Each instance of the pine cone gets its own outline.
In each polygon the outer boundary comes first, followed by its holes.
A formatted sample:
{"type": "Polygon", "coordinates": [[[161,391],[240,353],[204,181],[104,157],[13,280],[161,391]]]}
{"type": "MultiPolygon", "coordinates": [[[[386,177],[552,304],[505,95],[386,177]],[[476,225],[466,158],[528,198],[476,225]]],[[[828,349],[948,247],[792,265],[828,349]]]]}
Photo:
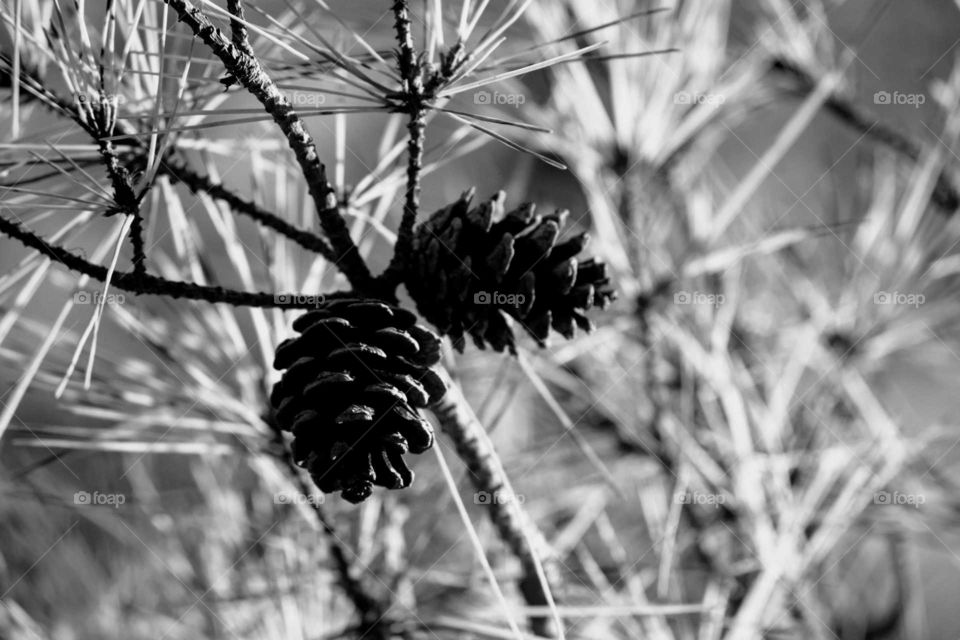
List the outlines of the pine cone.
{"type": "Polygon", "coordinates": [[[300,335],[285,341],[277,349],[274,368],[286,371],[273,390],[271,401],[279,427],[292,432],[294,462],[308,469],[317,487],[327,493],[340,491],[343,498],[357,504],[371,495],[373,485],[396,489],[409,487],[414,476],[401,455],[408,451],[419,454],[433,446],[433,429],[417,410],[440,398],[445,391],[443,380],[429,368],[440,360],[440,340],[432,331],[416,324],[417,316],[406,310],[375,300],[347,297],[330,300],[299,317],[292,326],[300,335]]]}
{"type": "Polygon", "coordinates": [[[470,209],[473,192],[469,191],[453,204],[437,212],[418,227],[415,233],[412,263],[406,273],[406,285],[421,314],[446,335],[450,335],[459,352],[465,347],[464,335],[469,334],[480,349],[489,344],[494,350],[515,352],[514,336],[504,314],[518,320],[541,347],[545,346],[551,327],[568,339],[575,336],[578,328],[588,332],[595,328],[585,314],[592,307],[605,308],[616,296],[610,287],[605,263],[592,259],[580,261],[576,258],[590,239],[585,232],[556,244],[568,212],[562,210],[550,215],[536,215],[534,204],[525,204],[504,214],[504,193],[499,193],[490,200],[470,209]]]}

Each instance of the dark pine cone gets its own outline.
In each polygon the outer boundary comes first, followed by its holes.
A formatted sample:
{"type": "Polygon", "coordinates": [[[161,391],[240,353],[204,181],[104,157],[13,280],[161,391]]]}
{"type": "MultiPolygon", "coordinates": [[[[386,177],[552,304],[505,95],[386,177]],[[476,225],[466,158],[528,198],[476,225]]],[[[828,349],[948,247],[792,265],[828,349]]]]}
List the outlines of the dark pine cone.
{"type": "Polygon", "coordinates": [[[469,334],[481,350],[488,343],[496,351],[508,349],[515,354],[514,336],[503,314],[516,318],[541,347],[545,346],[551,327],[566,338],[574,337],[577,330],[592,331],[594,326],[585,314],[592,307],[604,308],[615,298],[604,263],[593,259],[577,260],[590,237],[585,233],[556,244],[568,212],[562,210],[550,215],[536,215],[534,204],[525,204],[504,214],[504,193],[471,208],[472,190],[449,206],[437,212],[416,229],[412,262],[405,282],[420,312],[444,334],[450,336],[459,352],[465,347],[465,334],[469,334]]]}
{"type": "Polygon", "coordinates": [[[420,454],[433,446],[433,429],[417,410],[440,398],[446,389],[440,377],[429,368],[440,359],[440,339],[430,330],[416,324],[416,316],[409,311],[375,300],[347,297],[330,300],[299,317],[292,326],[300,335],[283,342],[277,349],[274,368],[286,371],[273,390],[271,400],[279,427],[294,433],[293,454],[296,463],[307,468],[319,489],[327,493],[339,491],[344,499],[357,504],[371,495],[373,484],[393,489],[408,488],[414,476],[401,455],[408,451],[420,454]]]}

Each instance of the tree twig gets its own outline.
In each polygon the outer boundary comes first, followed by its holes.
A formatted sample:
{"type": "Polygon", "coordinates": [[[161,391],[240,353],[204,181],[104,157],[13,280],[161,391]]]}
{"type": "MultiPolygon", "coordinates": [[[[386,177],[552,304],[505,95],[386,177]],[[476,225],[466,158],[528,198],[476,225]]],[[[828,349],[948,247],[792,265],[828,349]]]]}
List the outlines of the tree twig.
{"type": "Polygon", "coordinates": [[[178,19],[189,27],[192,31],[221,61],[227,70],[252,95],[260,101],[267,113],[271,115],[285,136],[297,159],[318,212],[321,224],[337,254],[337,262],[356,290],[371,290],[372,278],[368,268],[351,237],[345,221],[340,212],[335,192],[327,180],[325,166],[320,160],[313,140],[290,102],[281,92],[255,56],[246,54],[222,34],[199,9],[187,0],[164,0],[178,15],[178,19]]]}
{"type": "MultiPolygon", "coordinates": [[[[921,146],[914,140],[894,129],[885,125],[878,119],[868,114],[855,104],[840,94],[834,93],[825,102],[825,108],[842,123],[914,161],[918,160],[922,151],[921,146]]],[[[947,213],[952,214],[960,207],[960,192],[946,171],[938,176],[931,200],[947,213]]],[[[810,73],[785,58],[775,58],[771,64],[772,70],[793,79],[803,91],[808,91],[818,83],[810,73]]]]}
{"type": "Polygon", "coordinates": [[[397,97],[404,106],[408,116],[407,173],[404,208],[398,231],[394,254],[387,269],[381,277],[381,281],[391,290],[400,281],[412,250],[414,226],[419,212],[422,168],[425,137],[425,116],[427,109],[420,64],[413,43],[409,10],[407,0],[395,0],[393,6],[396,36],[399,48],[397,56],[402,85],[402,91],[397,97]]]}
{"type": "Polygon", "coordinates": [[[227,10],[238,19],[231,19],[232,43],[243,53],[251,57],[255,55],[250,44],[247,29],[244,24],[245,16],[242,0],[227,0],[227,10]]]}
{"type": "Polygon", "coordinates": [[[137,275],[146,275],[146,252],[144,240],[144,218],[138,206],[136,211],[131,214],[133,218],[129,233],[133,252],[132,261],[133,273],[137,275]]]}
{"type": "MultiPolygon", "coordinates": [[[[225,303],[233,306],[278,307],[293,309],[303,309],[314,308],[318,301],[317,297],[290,293],[247,292],[180,281],[174,281],[144,273],[114,271],[111,280],[111,286],[121,290],[137,294],[166,296],[170,298],[200,300],[212,303],[225,303]]],[[[102,282],[106,282],[108,271],[106,267],[93,263],[63,247],[51,244],[35,233],[15,222],[0,216],[0,233],[3,233],[74,271],[102,282]]]]}
{"type": "MultiPolygon", "coordinates": [[[[160,164],[158,172],[168,176],[172,181],[184,183],[193,193],[203,192],[229,205],[234,212],[248,216],[256,222],[284,236],[308,250],[321,255],[336,266],[337,255],[327,241],[314,233],[298,228],[254,202],[243,197],[207,176],[202,176],[186,164],[175,159],[173,149],[160,164]]],[[[26,94],[35,98],[58,115],[74,122],[79,126],[99,144],[97,131],[81,118],[75,106],[60,98],[51,92],[45,90],[40,95],[26,94]]],[[[138,146],[138,142],[134,140],[134,149],[128,153],[133,155],[130,165],[142,169],[146,158],[145,150],[138,146]]],[[[117,127],[128,134],[134,132],[126,122],[118,121],[117,127]]],[[[58,171],[30,180],[34,181],[60,175],[58,171]]],[[[140,223],[136,221],[130,232],[135,243],[137,228],[140,223]]],[[[138,251],[134,245],[134,265],[144,263],[136,258],[138,251]]],[[[118,158],[125,157],[127,153],[117,153],[114,146],[112,153],[118,158]]]]}
{"type": "Polygon", "coordinates": [[[141,209],[141,200],[137,197],[131,181],[129,171],[122,165],[114,147],[110,141],[105,140],[97,134],[97,141],[102,159],[113,187],[113,197],[115,208],[106,215],[118,213],[133,217],[129,233],[133,251],[132,264],[134,273],[138,275],[146,275],[146,255],[144,241],[144,220],[141,209]]]}
{"type": "MultiPolygon", "coordinates": [[[[448,391],[441,400],[430,407],[442,430],[452,441],[460,458],[470,471],[469,477],[477,491],[484,492],[491,498],[486,503],[488,514],[500,538],[520,562],[522,570],[518,587],[526,603],[532,607],[548,607],[552,605],[552,598],[548,591],[550,584],[558,582],[553,562],[542,562],[550,556],[547,544],[514,495],[507,488],[507,480],[498,456],[486,431],[473,412],[457,385],[448,379],[448,391]],[[541,576],[537,568],[542,564],[545,575],[541,576]]],[[[536,634],[547,637],[556,637],[555,621],[545,616],[531,617],[531,627],[536,634]]]]}
{"type": "Polygon", "coordinates": [[[240,196],[220,183],[214,181],[208,176],[203,176],[193,170],[185,163],[178,161],[172,157],[168,157],[160,165],[159,172],[167,176],[174,182],[181,182],[194,193],[204,192],[213,198],[226,203],[237,213],[247,216],[263,226],[271,229],[308,250],[318,253],[331,262],[336,262],[337,256],[333,249],[325,239],[313,233],[301,229],[287,222],[275,214],[265,209],[256,203],[240,196]]]}

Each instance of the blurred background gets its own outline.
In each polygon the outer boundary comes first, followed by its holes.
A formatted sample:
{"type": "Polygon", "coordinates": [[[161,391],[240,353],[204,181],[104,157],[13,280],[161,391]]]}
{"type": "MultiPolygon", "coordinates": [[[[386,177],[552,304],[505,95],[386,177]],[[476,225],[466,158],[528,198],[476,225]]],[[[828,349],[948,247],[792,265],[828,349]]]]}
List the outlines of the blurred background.
{"type": "MultiPolygon", "coordinates": [[[[541,349],[522,339],[519,357],[447,347],[444,362],[491,438],[551,568],[552,586],[568,638],[960,638],[960,538],[957,534],[957,380],[960,375],[957,137],[960,133],[960,6],[950,0],[901,2],[764,0],[456,2],[412,2],[417,45],[435,57],[455,44],[464,10],[478,21],[467,51],[516,12],[495,52],[461,81],[497,80],[450,96],[446,112],[429,115],[422,206],[433,213],[474,187],[477,202],[504,190],[509,206],[533,201],[540,212],[569,209],[569,232],[590,231],[590,251],[607,261],[620,299],[593,317],[597,331],[541,349]],[[514,77],[507,72],[545,59],[554,63],[514,77]],[[556,60],[600,42],[580,60],[556,60]]],[[[280,462],[266,415],[274,346],[290,334],[291,311],[236,308],[114,292],[100,307],[102,288],[3,237],[0,258],[0,638],[361,638],[351,577],[378,600],[396,635],[430,638],[515,638],[505,620],[537,617],[516,586],[525,571],[486,517],[493,499],[474,486],[450,442],[437,438],[456,480],[446,478],[433,454],[414,459],[415,485],[353,506],[334,496],[303,496],[280,462]],[[487,561],[503,590],[509,611],[486,581],[487,561]],[[454,493],[465,503],[468,521],[459,516],[454,493]]],[[[7,0],[0,9],[0,212],[98,263],[110,265],[121,221],[102,215],[105,174],[87,133],[52,107],[31,82],[71,102],[98,89],[70,48],[99,53],[105,7],[7,0]],[[16,58],[28,79],[14,92],[16,58]]],[[[252,46],[298,109],[322,111],[307,119],[355,237],[375,273],[386,267],[403,205],[405,116],[355,107],[358,80],[322,54],[335,51],[373,70],[392,68],[395,45],[390,3],[247,1],[252,46]]],[[[319,229],[298,168],[275,126],[161,2],[147,0],[118,7],[116,49],[135,52],[108,90],[138,141],[304,229],[319,229]]],[[[135,168],[156,178],[144,201],[151,269],[167,277],[247,290],[322,293],[346,288],[337,271],[167,169],[135,168]]],[[[222,2],[200,7],[229,31],[222,2]]]]}

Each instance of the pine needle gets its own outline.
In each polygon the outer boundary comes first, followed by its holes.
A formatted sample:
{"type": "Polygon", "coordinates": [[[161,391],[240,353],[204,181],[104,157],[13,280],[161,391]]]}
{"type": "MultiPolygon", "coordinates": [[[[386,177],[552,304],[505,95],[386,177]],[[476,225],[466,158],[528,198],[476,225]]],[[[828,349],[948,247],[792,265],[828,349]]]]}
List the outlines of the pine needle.
{"type": "Polygon", "coordinates": [[[500,605],[501,609],[514,638],[520,639],[524,637],[512,615],[510,607],[500,587],[495,574],[489,563],[482,543],[470,519],[459,493],[458,487],[442,452],[442,446],[438,443],[433,449],[450,493],[481,566],[500,605]]]}

